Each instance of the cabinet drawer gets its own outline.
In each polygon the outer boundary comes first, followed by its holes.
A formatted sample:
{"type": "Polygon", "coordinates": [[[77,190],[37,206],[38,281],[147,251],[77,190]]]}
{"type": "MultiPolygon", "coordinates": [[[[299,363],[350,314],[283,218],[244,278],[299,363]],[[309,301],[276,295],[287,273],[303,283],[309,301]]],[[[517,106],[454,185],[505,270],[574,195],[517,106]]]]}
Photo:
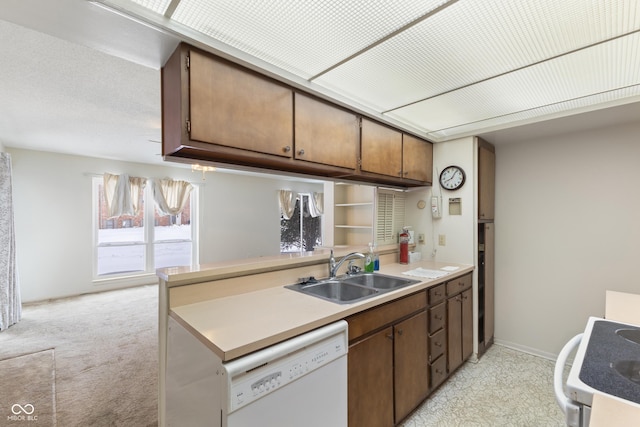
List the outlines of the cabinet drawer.
{"type": "Polygon", "coordinates": [[[393,323],[402,318],[426,308],[426,292],[419,292],[417,293],[372,309],[359,313],[347,318],[350,342],[359,337],[382,327],[393,323]]]}
{"type": "Polygon", "coordinates": [[[446,332],[443,328],[441,330],[432,335],[429,336],[429,361],[435,360],[443,354],[444,354],[446,347],[446,332]]]}
{"type": "Polygon", "coordinates": [[[454,279],[446,283],[446,288],[448,296],[454,295],[463,291],[471,287],[472,283],[472,278],[471,274],[469,274],[464,276],[454,279]]]}
{"type": "Polygon", "coordinates": [[[439,285],[435,286],[428,289],[428,302],[430,306],[431,306],[445,299],[446,296],[445,291],[445,287],[444,283],[439,285]]]}
{"type": "Polygon", "coordinates": [[[447,376],[446,367],[446,356],[442,356],[430,364],[431,384],[431,390],[439,385],[445,380],[447,376]]]}
{"type": "Polygon", "coordinates": [[[443,328],[445,322],[446,306],[444,301],[436,306],[429,309],[429,334],[431,335],[435,332],[443,328]]]}

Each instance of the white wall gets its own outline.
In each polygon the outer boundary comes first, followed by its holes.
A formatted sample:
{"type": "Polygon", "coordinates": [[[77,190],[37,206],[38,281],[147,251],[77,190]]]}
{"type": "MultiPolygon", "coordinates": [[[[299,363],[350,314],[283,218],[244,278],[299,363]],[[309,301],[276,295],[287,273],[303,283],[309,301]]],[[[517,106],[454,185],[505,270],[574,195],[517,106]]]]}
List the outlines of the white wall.
{"type": "Polygon", "coordinates": [[[457,263],[474,264],[475,260],[474,243],[474,234],[476,205],[474,191],[476,179],[475,175],[474,138],[469,137],[447,142],[434,144],[433,187],[407,192],[407,199],[406,220],[415,232],[416,241],[419,233],[425,233],[425,245],[416,245],[416,251],[422,252],[422,259],[457,263]],[[466,181],[462,188],[455,191],[441,190],[438,181],[440,171],[450,165],[458,165],[464,169],[466,176],[466,181]],[[438,196],[442,196],[442,217],[437,219],[431,217],[430,200],[432,194],[438,196]],[[450,198],[460,198],[462,206],[462,215],[449,215],[448,204],[450,198]],[[446,246],[440,246],[437,239],[441,233],[446,237],[446,246]],[[427,206],[422,210],[417,208],[418,200],[426,200],[427,206]]]}
{"type": "MultiPolygon", "coordinates": [[[[279,254],[279,216],[277,190],[287,188],[298,191],[322,191],[322,184],[294,181],[275,176],[271,178],[224,173],[208,173],[204,183],[200,175],[182,167],[158,166],[8,148],[12,155],[18,267],[23,301],[27,302],[106,290],[130,285],[126,283],[92,284],[92,174],[113,173],[128,173],[135,176],[181,179],[200,184],[200,262],[205,263],[225,260],[279,254]]],[[[149,282],[156,282],[155,277],[150,277],[149,282]]]]}
{"type": "Polygon", "coordinates": [[[588,316],[604,316],[605,289],[640,293],[640,280],[637,276],[637,266],[640,261],[640,191],[637,187],[640,183],[640,123],[514,144],[496,146],[496,324],[495,333],[496,341],[550,357],[557,355],[566,341],[583,330],[588,316]]]}

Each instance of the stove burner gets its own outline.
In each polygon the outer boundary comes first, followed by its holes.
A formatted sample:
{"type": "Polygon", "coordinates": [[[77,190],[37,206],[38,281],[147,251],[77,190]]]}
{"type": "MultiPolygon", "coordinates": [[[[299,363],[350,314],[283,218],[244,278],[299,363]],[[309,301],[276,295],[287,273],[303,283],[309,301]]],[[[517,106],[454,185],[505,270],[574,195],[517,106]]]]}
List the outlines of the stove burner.
{"type": "Polygon", "coordinates": [[[640,384],[640,361],[630,360],[621,360],[610,365],[620,374],[624,377],[635,383],[640,384]]]}
{"type": "Polygon", "coordinates": [[[640,353],[639,349],[640,339],[633,342],[633,338],[640,338],[640,327],[602,320],[594,321],[594,322],[587,338],[588,342],[582,361],[578,361],[580,365],[579,379],[586,385],[598,391],[640,404],[640,353]],[[636,336],[633,330],[638,331],[636,336]]]}
{"type": "Polygon", "coordinates": [[[616,329],[616,334],[627,340],[636,344],[640,344],[640,330],[636,329],[618,329],[617,331],[616,329]]]}

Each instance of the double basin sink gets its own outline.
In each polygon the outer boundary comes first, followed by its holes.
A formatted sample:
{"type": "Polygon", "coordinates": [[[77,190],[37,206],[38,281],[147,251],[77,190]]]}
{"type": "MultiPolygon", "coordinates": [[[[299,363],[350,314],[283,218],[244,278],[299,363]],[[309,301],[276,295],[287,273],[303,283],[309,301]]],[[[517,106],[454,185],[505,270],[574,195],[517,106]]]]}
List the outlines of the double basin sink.
{"type": "Polygon", "coordinates": [[[335,278],[319,280],[312,279],[301,283],[285,286],[286,288],[337,303],[342,304],[354,303],[369,298],[407,286],[420,283],[420,280],[415,280],[395,277],[377,273],[362,273],[354,275],[347,275],[339,278],[335,278]]]}

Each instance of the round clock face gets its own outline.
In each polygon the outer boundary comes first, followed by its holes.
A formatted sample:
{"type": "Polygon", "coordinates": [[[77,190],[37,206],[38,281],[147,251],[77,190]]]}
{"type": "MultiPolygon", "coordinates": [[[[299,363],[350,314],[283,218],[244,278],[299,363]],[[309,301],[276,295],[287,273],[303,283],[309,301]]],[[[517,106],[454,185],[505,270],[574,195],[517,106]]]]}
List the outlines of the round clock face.
{"type": "Polygon", "coordinates": [[[448,190],[455,190],[459,188],[464,184],[465,180],[465,174],[462,168],[455,166],[448,166],[441,172],[440,177],[440,185],[444,188],[448,190]]]}

